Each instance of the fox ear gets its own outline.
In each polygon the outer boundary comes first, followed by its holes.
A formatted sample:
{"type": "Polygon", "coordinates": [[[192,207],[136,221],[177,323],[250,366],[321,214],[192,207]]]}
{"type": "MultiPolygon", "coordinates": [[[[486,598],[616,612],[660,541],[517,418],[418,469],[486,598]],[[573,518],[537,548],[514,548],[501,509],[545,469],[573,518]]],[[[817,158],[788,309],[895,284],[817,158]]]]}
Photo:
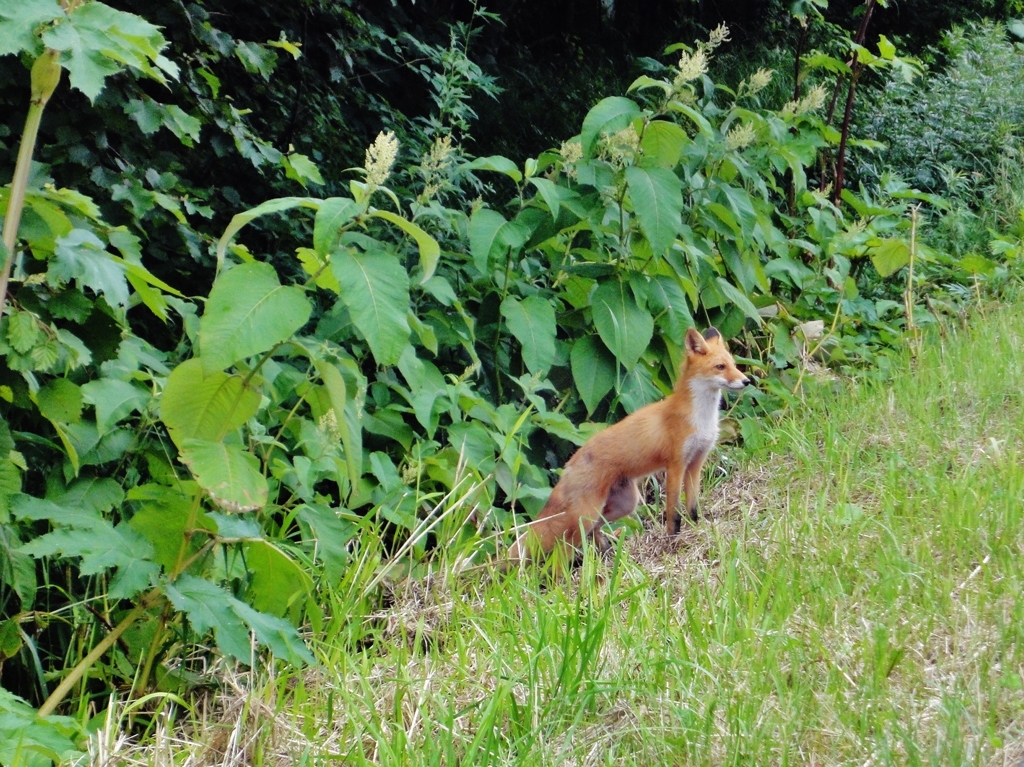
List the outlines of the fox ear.
{"type": "Polygon", "coordinates": [[[714,327],[710,327],[704,331],[703,336],[704,340],[710,340],[716,338],[721,338],[721,333],[714,327]]]}
{"type": "Polygon", "coordinates": [[[695,328],[689,328],[685,337],[685,346],[688,354],[700,354],[702,355],[707,353],[707,347],[705,340],[695,328]]]}

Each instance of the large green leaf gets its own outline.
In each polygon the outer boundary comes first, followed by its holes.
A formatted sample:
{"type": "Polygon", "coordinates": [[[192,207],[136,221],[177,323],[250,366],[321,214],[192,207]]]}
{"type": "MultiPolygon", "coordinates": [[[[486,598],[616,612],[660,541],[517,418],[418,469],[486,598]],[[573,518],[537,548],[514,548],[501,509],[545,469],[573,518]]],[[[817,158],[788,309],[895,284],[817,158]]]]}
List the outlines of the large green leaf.
{"type": "Polygon", "coordinates": [[[96,235],[86,229],[74,229],[68,235],[57,238],[54,258],[48,263],[47,282],[52,286],[57,287],[75,280],[80,288],[87,287],[102,295],[111,307],[124,307],[128,305],[129,296],[125,265],[122,259],[114,259],[96,235]]]}
{"type": "Polygon", "coordinates": [[[324,199],[317,212],[314,220],[313,243],[315,252],[323,258],[329,255],[337,243],[342,227],[356,216],[361,208],[352,198],[339,197],[324,199]]]}
{"type": "Polygon", "coordinates": [[[270,648],[275,655],[294,664],[314,664],[315,660],[304,645],[293,626],[284,619],[258,612],[219,586],[201,578],[185,574],[165,587],[167,596],[176,609],[186,614],[194,630],[202,634],[212,629],[218,646],[224,653],[249,664],[252,654],[249,631],[253,631],[258,641],[270,648]]]}
{"type": "Polygon", "coordinates": [[[264,352],[293,335],[309,318],[312,308],[300,287],[282,286],[273,267],[263,263],[249,263],[239,265],[219,275],[210,293],[200,325],[200,357],[205,373],[221,370],[244,358],[264,352]]]}
{"type": "Polygon", "coordinates": [[[47,23],[64,17],[64,12],[57,0],[0,0],[0,56],[28,51],[37,54],[41,47],[37,31],[47,23]]]}
{"type": "Polygon", "coordinates": [[[408,385],[409,392],[408,398],[417,419],[427,432],[427,436],[431,437],[438,424],[437,400],[445,394],[447,390],[445,378],[438,368],[430,361],[421,359],[417,356],[414,347],[408,346],[397,363],[408,385]]]}
{"type": "Polygon", "coordinates": [[[506,157],[495,155],[496,156],[481,157],[474,160],[459,167],[459,172],[478,170],[487,170],[502,173],[510,177],[514,182],[519,183],[522,179],[522,174],[514,162],[506,157]]]}
{"type": "Polygon", "coordinates": [[[409,327],[407,317],[410,302],[408,274],[397,258],[384,252],[364,253],[345,251],[332,255],[332,268],[341,288],[341,299],[349,311],[353,322],[366,339],[377,363],[381,365],[395,364],[409,342],[409,327]]]}
{"type": "Polygon", "coordinates": [[[244,384],[244,378],[219,371],[204,373],[200,359],[194,358],[183,363],[174,369],[168,378],[160,402],[161,417],[176,445],[180,448],[185,440],[191,438],[213,441],[219,441],[254,416],[259,408],[261,396],[257,390],[244,384]]]}
{"type": "Polygon", "coordinates": [[[749,318],[759,325],[763,322],[755,306],[747,295],[738,288],[723,278],[719,277],[716,280],[718,286],[724,296],[735,305],[749,318]]]}
{"type": "Polygon", "coordinates": [[[66,378],[55,378],[39,389],[36,395],[37,404],[41,415],[49,420],[61,423],[76,423],[80,421],[83,407],[83,396],[81,388],[66,378]]]}
{"type": "Polygon", "coordinates": [[[285,616],[291,609],[302,606],[306,597],[311,593],[313,586],[311,578],[300,568],[296,562],[275,545],[265,540],[251,540],[244,543],[243,548],[245,555],[246,566],[250,573],[249,591],[252,597],[252,604],[257,610],[279,616],[285,616]]]}
{"type": "Polygon", "coordinates": [[[601,339],[623,367],[628,371],[634,367],[653,336],[653,319],[649,312],[639,307],[627,284],[614,280],[602,283],[595,291],[591,299],[594,322],[601,339]]]}
{"type": "Polygon", "coordinates": [[[668,169],[672,169],[679,163],[684,147],[691,141],[683,128],[676,123],[666,120],[653,120],[645,128],[640,145],[643,155],[642,164],[646,167],[654,166],[668,169]]]}
{"type": "Polygon", "coordinates": [[[870,259],[880,277],[885,278],[890,276],[910,262],[910,247],[905,241],[898,239],[885,239],[878,245],[871,248],[870,253],[870,259]]]}
{"type": "Polygon", "coordinates": [[[589,111],[584,120],[581,132],[581,142],[584,156],[589,156],[594,143],[601,133],[611,133],[624,129],[641,114],[639,106],[633,100],[623,97],[608,97],[602,100],[589,111]]]}
{"type": "Polygon", "coordinates": [[[510,249],[517,250],[528,240],[529,233],[524,227],[516,222],[509,222],[499,212],[486,208],[480,208],[471,217],[468,230],[470,250],[475,266],[483,274],[487,273],[489,262],[491,258],[510,249]]]}
{"type": "Polygon", "coordinates": [[[80,5],[62,22],[46,29],[41,37],[47,47],[62,51],[61,63],[69,72],[71,85],[94,101],[104,87],[105,78],[128,67],[159,82],[166,82],[166,75],[177,78],[178,67],[159,52],[168,44],[157,27],[139,16],[119,10],[100,2],[88,2],[80,5]]]}
{"type": "Polygon", "coordinates": [[[647,168],[632,166],[626,168],[625,174],[626,182],[633,204],[635,214],[639,220],[641,230],[656,254],[661,254],[671,246],[681,227],[682,196],[680,179],[671,171],[664,168],[647,168]]]}
{"type": "Polygon", "coordinates": [[[616,379],[615,361],[606,348],[593,336],[586,336],[576,341],[570,354],[570,362],[574,382],[588,410],[588,414],[592,414],[606,394],[612,389],[616,379]]]}
{"type": "Polygon", "coordinates": [[[545,374],[555,360],[556,323],[554,309],[548,301],[538,296],[529,296],[521,301],[513,296],[508,296],[502,303],[500,309],[510,331],[521,344],[523,360],[530,372],[539,375],[545,374]]]}
{"type": "Polygon", "coordinates": [[[259,462],[255,457],[238,446],[197,439],[185,439],[181,447],[180,458],[189,468],[198,483],[218,506],[229,512],[240,512],[258,509],[266,505],[268,494],[267,480],[260,472],[259,462]]]}
{"type": "Polygon", "coordinates": [[[544,177],[535,177],[528,180],[537,188],[540,197],[549,208],[552,218],[557,220],[560,208],[563,203],[578,200],[579,194],[544,177]]]}

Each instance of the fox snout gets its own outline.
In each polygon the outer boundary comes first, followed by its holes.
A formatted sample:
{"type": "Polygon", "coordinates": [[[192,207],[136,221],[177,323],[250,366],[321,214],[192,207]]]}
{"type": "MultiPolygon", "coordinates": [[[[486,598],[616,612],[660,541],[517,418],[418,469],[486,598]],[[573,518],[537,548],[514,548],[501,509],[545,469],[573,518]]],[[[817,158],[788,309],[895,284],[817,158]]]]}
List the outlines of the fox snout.
{"type": "Polygon", "coordinates": [[[736,390],[742,389],[746,386],[751,383],[751,379],[746,376],[738,380],[732,381],[727,382],[727,387],[731,389],[736,390]]]}

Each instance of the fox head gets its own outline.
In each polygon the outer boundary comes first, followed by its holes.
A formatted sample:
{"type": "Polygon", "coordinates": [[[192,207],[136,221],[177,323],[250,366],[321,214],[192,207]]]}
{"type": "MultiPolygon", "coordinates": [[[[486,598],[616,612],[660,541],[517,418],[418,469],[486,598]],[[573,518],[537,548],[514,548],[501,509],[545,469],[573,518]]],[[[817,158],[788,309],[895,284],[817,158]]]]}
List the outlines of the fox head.
{"type": "Polygon", "coordinates": [[[692,382],[700,378],[701,383],[707,384],[719,389],[741,389],[749,383],[749,379],[739,370],[720,333],[715,327],[709,327],[702,336],[694,327],[688,330],[685,337],[686,359],[682,377],[692,382]]]}

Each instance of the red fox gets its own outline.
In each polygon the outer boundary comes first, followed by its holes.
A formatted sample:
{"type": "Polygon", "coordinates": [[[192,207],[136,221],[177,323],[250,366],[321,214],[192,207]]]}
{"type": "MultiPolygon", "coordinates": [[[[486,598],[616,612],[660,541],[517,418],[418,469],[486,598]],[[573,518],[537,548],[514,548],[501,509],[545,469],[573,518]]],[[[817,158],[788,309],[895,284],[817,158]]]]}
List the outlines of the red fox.
{"type": "Polygon", "coordinates": [[[691,519],[696,520],[702,465],[718,439],[721,390],[744,388],[750,381],[737,367],[719,331],[711,327],[702,335],[692,327],[685,335],[685,358],[673,393],[661,401],[646,406],[592,437],[570,459],[544,508],[508,551],[512,563],[537,552],[549,553],[560,540],[578,546],[583,535],[591,535],[602,549],[609,545],[600,528],[631,513],[640,499],[636,480],[662,469],[667,469],[665,518],[668,535],[678,534],[680,527],[679,506],[684,485],[686,509],[691,519]]]}

